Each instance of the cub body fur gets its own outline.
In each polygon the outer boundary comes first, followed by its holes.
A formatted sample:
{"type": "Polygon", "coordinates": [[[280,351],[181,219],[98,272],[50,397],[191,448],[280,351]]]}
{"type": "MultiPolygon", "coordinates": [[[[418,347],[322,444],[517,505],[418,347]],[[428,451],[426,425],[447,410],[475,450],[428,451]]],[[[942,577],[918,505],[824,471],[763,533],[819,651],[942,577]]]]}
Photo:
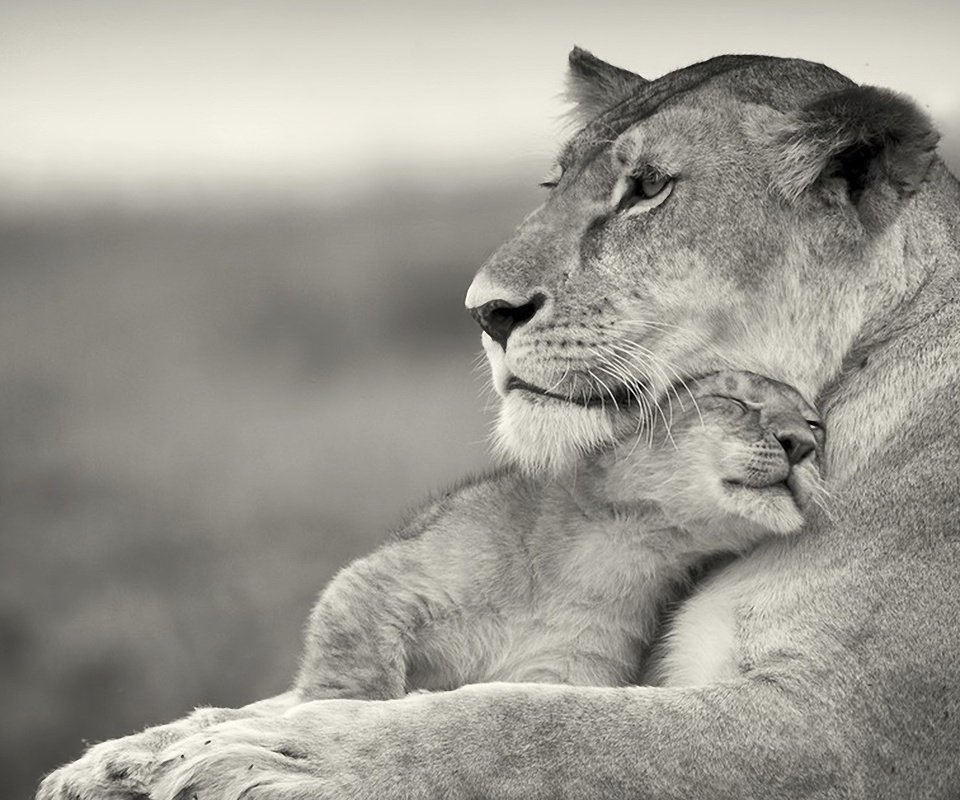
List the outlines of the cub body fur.
{"type": "Polygon", "coordinates": [[[659,613],[691,570],[713,554],[742,552],[769,535],[795,533],[803,524],[803,509],[819,499],[818,413],[791,387],[750,374],[726,373],[691,382],[685,407],[660,424],[589,460],[575,472],[547,480],[515,470],[448,494],[438,505],[425,510],[398,539],[342,571],[321,596],[308,626],[307,646],[295,692],[306,700],[333,697],[389,699],[417,689],[450,689],[470,683],[505,681],[617,686],[638,682],[642,658],[653,638],[659,613]]]}

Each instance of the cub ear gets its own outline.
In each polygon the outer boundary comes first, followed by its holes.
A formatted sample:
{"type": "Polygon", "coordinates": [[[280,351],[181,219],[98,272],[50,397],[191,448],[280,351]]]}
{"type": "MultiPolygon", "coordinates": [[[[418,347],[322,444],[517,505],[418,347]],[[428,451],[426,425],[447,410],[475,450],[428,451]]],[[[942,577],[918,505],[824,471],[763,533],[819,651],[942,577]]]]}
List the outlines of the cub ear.
{"type": "Polygon", "coordinates": [[[572,113],[576,121],[582,125],[634,92],[648,82],[640,76],[607,63],[581,48],[574,47],[567,58],[569,66],[567,75],[566,98],[575,105],[572,113]]]}
{"type": "Polygon", "coordinates": [[[773,183],[788,200],[796,200],[809,189],[820,189],[830,201],[850,203],[855,209],[865,229],[872,234],[878,232],[894,221],[905,201],[920,188],[934,159],[938,135],[928,117],[910,100],[888,90],[869,86],[859,86],[824,95],[788,117],[775,132],[773,183]]]}

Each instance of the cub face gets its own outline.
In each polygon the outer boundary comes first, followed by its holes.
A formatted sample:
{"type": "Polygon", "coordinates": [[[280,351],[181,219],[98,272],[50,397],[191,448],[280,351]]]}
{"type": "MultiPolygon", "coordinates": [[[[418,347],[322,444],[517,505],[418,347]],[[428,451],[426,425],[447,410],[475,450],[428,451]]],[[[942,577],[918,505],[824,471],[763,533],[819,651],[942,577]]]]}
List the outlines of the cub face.
{"type": "Polygon", "coordinates": [[[614,445],[640,414],[648,424],[661,413],[674,385],[728,368],[770,375],[814,397],[840,369],[844,357],[920,278],[904,268],[901,217],[931,164],[936,137],[924,116],[910,102],[882,90],[860,87],[820,64],[762,57],[721,57],[648,82],[576,50],[571,56],[571,78],[581,102],[584,126],[562,150],[546,199],[479,271],[467,294],[467,305],[484,330],[483,342],[501,404],[497,433],[503,452],[528,469],[561,471],[598,447],[614,445]]]}
{"type": "Polygon", "coordinates": [[[703,532],[710,541],[726,531],[752,536],[758,533],[790,533],[802,527],[806,512],[824,496],[822,470],[824,439],[821,417],[794,387],[750,373],[724,371],[690,383],[690,393],[682,408],[675,408],[672,419],[657,420],[651,430],[639,433],[637,442],[625,442],[598,457],[599,481],[608,502],[622,506],[648,502],[656,504],[668,523],[694,533],[703,532]]]}

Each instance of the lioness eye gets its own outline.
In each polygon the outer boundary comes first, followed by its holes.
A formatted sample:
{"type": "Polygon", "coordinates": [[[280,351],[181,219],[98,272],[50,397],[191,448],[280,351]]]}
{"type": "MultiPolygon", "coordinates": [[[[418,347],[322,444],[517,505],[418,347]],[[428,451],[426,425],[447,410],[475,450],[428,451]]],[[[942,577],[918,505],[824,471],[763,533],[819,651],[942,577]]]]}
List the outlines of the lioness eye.
{"type": "Polygon", "coordinates": [[[557,186],[562,176],[562,169],[559,167],[555,167],[546,175],[538,185],[542,188],[552,189],[557,186]]]}
{"type": "Polygon", "coordinates": [[[806,420],[807,423],[811,430],[818,431],[823,431],[824,429],[823,424],[818,421],[814,420],[806,420]]]}
{"type": "Polygon", "coordinates": [[[650,167],[646,167],[638,173],[626,176],[619,182],[615,190],[616,212],[623,212],[636,207],[640,210],[646,210],[662,203],[670,193],[675,179],[650,167]]]}
{"type": "Polygon", "coordinates": [[[641,193],[647,198],[652,198],[657,196],[665,187],[669,179],[667,176],[659,175],[651,175],[643,174],[638,181],[638,187],[641,193]]]}

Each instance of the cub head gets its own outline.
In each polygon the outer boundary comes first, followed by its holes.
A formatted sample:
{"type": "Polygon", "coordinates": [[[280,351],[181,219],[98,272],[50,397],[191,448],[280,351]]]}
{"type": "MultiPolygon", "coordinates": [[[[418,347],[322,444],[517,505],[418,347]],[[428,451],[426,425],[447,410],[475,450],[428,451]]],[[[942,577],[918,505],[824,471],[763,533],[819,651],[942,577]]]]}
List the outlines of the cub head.
{"type": "Polygon", "coordinates": [[[845,354],[877,333],[892,310],[921,283],[922,275],[906,261],[912,206],[934,160],[935,135],[926,117],[909,101],[886,90],[859,86],[824,66],[802,61],[753,56],[724,56],[648,81],[575,49],[570,57],[570,94],[577,103],[581,128],[561,150],[543,202],[479,271],[467,294],[467,305],[483,330],[483,343],[500,403],[497,437],[504,453],[529,469],[563,470],[591,451],[608,448],[641,425],[666,415],[691,380],[723,369],[767,374],[813,398],[839,370],[845,354]]]}
{"type": "Polygon", "coordinates": [[[626,441],[600,455],[589,467],[604,500],[615,507],[626,508],[639,504],[655,503],[669,524],[694,533],[704,533],[709,543],[729,532],[741,543],[760,533],[790,533],[800,528],[810,507],[822,504],[825,496],[821,471],[824,435],[820,414],[791,386],[750,373],[724,372],[693,381],[683,409],[676,409],[671,420],[657,420],[639,436],[646,439],[645,447],[626,441]]]}

